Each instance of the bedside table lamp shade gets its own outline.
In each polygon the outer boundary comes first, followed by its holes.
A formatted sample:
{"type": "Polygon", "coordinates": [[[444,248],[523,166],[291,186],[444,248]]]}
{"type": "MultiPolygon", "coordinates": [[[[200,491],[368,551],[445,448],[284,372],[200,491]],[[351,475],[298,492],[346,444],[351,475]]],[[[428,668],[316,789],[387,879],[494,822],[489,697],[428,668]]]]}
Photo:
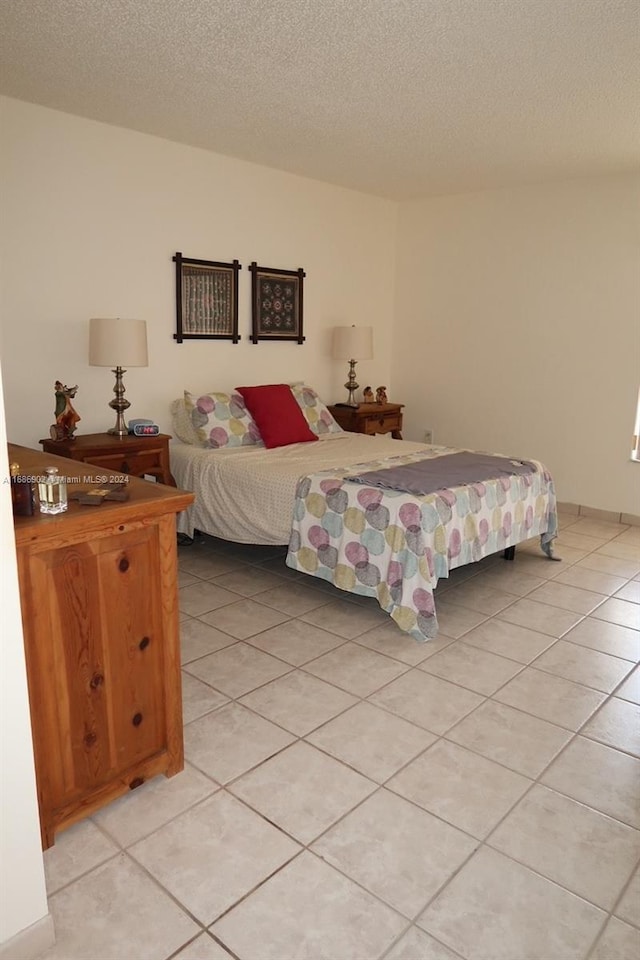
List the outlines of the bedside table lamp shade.
{"type": "Polygon", "coordinates": [[[369,360],[373,358],[373,332],[371,327],[358,327],[354,326],[334,327],[332,346],[332,355],[334,359],[348,360],[350,365],[348,379],[344,386],[348,392],[348,397],[346,402],[348,406],[357,407],[358,403],[355,398],[355,392],[359,387],[355,375],[355,365],[358,360],[369,360]]]}
{"type": "Polygon", "coordinates": [[[116,425],[107,432],[120,437],[126,436],[128,432],[123,413],[131,405],[124,397],[123,375],[127,367],[139,366],[143,367],[148,365],[146,321],[116,318],[92,318],[90,322],[89,341],[89,365],[111,367],[116,377],[114,389],[115,397],[108,405],[116,411],[116,425]]]}

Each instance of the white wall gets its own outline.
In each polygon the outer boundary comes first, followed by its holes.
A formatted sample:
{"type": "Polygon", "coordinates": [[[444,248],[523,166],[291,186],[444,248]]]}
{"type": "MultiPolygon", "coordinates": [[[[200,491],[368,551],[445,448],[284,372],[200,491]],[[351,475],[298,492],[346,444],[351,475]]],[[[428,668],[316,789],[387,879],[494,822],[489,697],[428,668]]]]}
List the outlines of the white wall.
{"type": "Polygon", "coordinates": [[[329,356],[330,330],[336,323],[372,324],[375,332],[375,360],[357,366],[360,384],[387,384],[391,398],[405,402],[405,437],[421,439],[425,427],[434,427],[436,441],[515,453],[544,459],[556,476],[559,499],[638,514],[638,467],[627,459],[640,371],[637,211],[639,178],[604,178],[395,204],[386,201],[7,98],[0,98],[0,176],[3,190],[0,247],[6,275],[2,315],[7,427],[10,439],[34,446],[53,420],[55,378],[80,385],[76,401],[84,434],[111,427],[112,372],[87,366],[88,319],[92,316],[132,316],[148,320],[150,367],[130,370],[125,379],[131,415],[153,417],[169,432],[168,403],[186,387],[193,391],[230,388],[239,384],[306,379],[329,401],[343,399],[347,363],[334,363],[329,356]],[[240,261],[240,342],[198,341],[175,345],[174,252],[179,249],[187,257],[240,261]],[[250,260],[269,266],[305,269],[305,344],[250,342],[250,260]]]}
{"type": "Polygon", "coordinates": [[[591,179],[403,203],[399,213],[392,381],[404,387],[406,437],[421,440],[426,427],[433,428],[438,442],[543,459],[555,476],[558,499],[601,509],[640,514],[640,467],[629,460],[640,373],[640,265],[638,235],[639,176],[591,179]]]}
{"type": "MultiPolygon", "coordinates": [[[[102,431],[116,421],[109,407],[114,377],[108,369],[88,367],[88,319],[93,316],[129,316],[147,320],[150,367],[130,370],[125,379],[131,415],[154,418],[169,432],[168,403],[186,387],[194,391],[231,388],[236,385],[302,379],[315,385],[328,402],[344,398],[347,364],[329,358],[331,327],[351,323],[373,325],[376,359],[359,365],[360,383],[389,384],[396,206],[389,202],[14,100],[0,97],[0,259],[3,276],[1,307],[6,430],[10,440],[34,447],[53,421],[55,379],[80,384],[75,404],[82,418],[80,432],[102,431]],[[189,257],[240,262],[240,342],[198,341],[175,345],[175,268],[171,258],[177,249],[189,257]],[[250,342],[250,275],[247,268],[252,259],[261,265],[306,270],[304,324],[305,344],[250,342]]],[[[3,755],[0,917],[0,944],[46,915],[29,723],[11,517],[5,488],[2,494],[1,584],[3,605],[2,736],[3,755]]],[[[4,421],[0,414],[0,473],[6,474],[4,421]]]]}
{"type": "Polygon", "coordinates": [[[0,373],[0,607],[2,614],[2,641],[0,645],[0,768],[3,774],[0,795],[0,956],[4,943],[48,916],[40,837],[20,606],[19,601],[10,487],[7,481],[8,469],[2,390],[2,378],[0,373]]]}
{"type": "Polygon", "coordinates": [[[131,416],[154,418],[169,432],[168,404],[186,388],[195,391],[232,388],[236,385],[304,379],[316,386],[327,402],[344,399],[347,364],[329,359],[331,327],[351,323],[374,326],[375,359],[357,367],[361,384],[390,385],[391,322],[397,206],[391,202],[7,98],[0,98],[0,175],[3,186],[0,251],[6,266],[2,346],[4,359],[7,427],[10,439],[34,447],[53,421],[55,379],[80,385],[74,405],[83,419],[78,432],[96,432],[113,426],[116,415],[106,406],[113,397],[113,376],[108,369],[88,367],[88,319],[93,316],[137,317],[148,321],[150,366],[130,370],[125,378],[131,416]],[[240,262],[240,344],[204,340],[175,344],[175,269],[171,259],[176,250],[189,257],[240,262]],[[305,270],[304,344],[273,342],[250,343],[250,265],[252,259],[264,266],[305,270]]]}

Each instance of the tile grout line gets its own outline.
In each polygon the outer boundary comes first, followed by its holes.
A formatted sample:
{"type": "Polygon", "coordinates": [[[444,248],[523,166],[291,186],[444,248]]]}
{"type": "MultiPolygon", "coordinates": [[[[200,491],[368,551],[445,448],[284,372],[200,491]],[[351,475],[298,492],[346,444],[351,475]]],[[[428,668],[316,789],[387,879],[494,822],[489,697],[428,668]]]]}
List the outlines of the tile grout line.
{"type": "MultiPolygon", "coordinates": [[[[560,756],[561,756],[564,751],[568,745],[574,741],[578,734],[578,731],[573,731],[574,735],[570,739],[563,749],[560,750],[557,755],[556,755],[551,759],[547,765],[539,775],[539,777],[543,776],[547,768],[560,756]]],[[[411,760],[407,762],[410,763],[414,762],[417,758],[418,756],[422,756],[423,754],[428,752],[428,750],[442,739],[445,739],[446,733],[445,733],[435,740],[433,744],[432,744],[427,748],[411,760]]],[[[532,783],[532,784],[521,798],[515,802],[514,806],[516,806],[523,798],[525,796],[530,792],[533,787],[538,781],[537,780],[532,783]]],[[[518,676],[525,670],[534,663],[537,658],[533,658],[535,659],[529,664],[524,664],[522,665],[522,669],[516,674],[513,677],[518,676]]],[[[411,665],[407,665],[407,670],[402,674],[400,676],[404,675],[412,669],[419,668],[419,664],[409,664],[411,665]]],[[[387,781],[386,781],[382,784],[378,784],[376,789],[368,796],[373,796],[378,790],[383,789],[387,781]]],[[[485,702],[497,692],[502,688],[500,686],[496,691],[492,691],[494,692],[489,696],[485,696],[483,703],[485,702]]],[[[610,691],[608,694],[606,694],[607,699],[605,699],[604,703],[609,702],[609,700],[612,696],[613,695],[610,691]]],[[[304,737],[299,736],[298,735],[297,742],[305,742],[303,738],[309,735],[307,734],[304,734],[304,737]]],[[[359,703],[368,702],[367,698],[365,697],[361,697],[360,695],[359,699],[359,703]]],[[[344,819],[344,816],[346,816],[355,809],[357,809],[357,806],[354,808],[346,814],[341,818],[340,817],[336,823],[340,823],[340,819],[344,819]]],[[[495,830],[499,824],[496,824],[490,833],[485,839],[488,839],[492,834],[495,830]]],[[[509,815],[509,814],[513,808],[513,806],[504,816],[500,822],[505,819],[505,817],[509,815]]],[[[453,684],[463,689],[467,689],[459,684],[455,683],[453,684]]],[[[623,678],[618,685],[619,686],[623,683],[625,682],[626,678],[623,678]]],[[[460,638],[457,638],[452,642],[456,642],[464,636],[464,633],[460,638]]],[[[325,724],[320,724],[319,727],[314,728],[312,729],[316,730],[323,726],[325,724]]],[[[454,826],[452,824],[448,824],[448,821],[442,821],[450,826],[454,826]]],[[[305,665],[297,665],[298,670],[299,669],[305,665]]],[[[554,638],[554,644],[559,639],[561,638],[554,638]]],[[[592,717],[589,717],[584,723],[586,724],[589,720],[592,717]]],[[[477,709],[481,704],[476,707],[472,709],[471,713],[473,712],[473,709],[477,709]]],[[[531,868],[526,867],[526,865],[522,864],[522,866],[525,866],[525,868],[530,870],[531,868]]],[[[414,726],[418,726],[418,729],[424,729],[417,725],[413,724],[414,726]]],[[[330,827],[326,829],[330,829],[336,824],[332,824],[331,827],[330,827]]],[[[555,884],[561,887],[561,889],[567,889],[557,884],[555,884]]],[[[464,716],[461,720],[456,722],[457,723],[453,725],[454,726],[464,718],[464,716]]],[[[328,723],[332,721],[330,720],[326,721],[324,723],[328,723]]],[[[484,844],[484,841],[480,841],[481,845],[484,844]]],[[[451,682],[453,681],[447,680],[444,682],[451,682]]],[[[357,638],[354,638],[355,642],[357,642],[357,638]]],[[[336,758],[332,756],[332,759],[336,760],[336,758]]],[[[477,842],[477,838],[473,838],[475,842],[476,840],[477,842]]],[[[384,684],[383,687],[377,689],[384,689],[384,684]]],[[[418,809],[424,810],[424,808],[420,808],[418,809]]],[[[343,713],[347,711],[346,710],[341,712],[343,713]]],[[[342,647],[343,644],[338,645],[342,647]]],[[[371,697],[372,694],[367,695],[371,697]]],[[[623,896],[621,892],[620,897],[623,896]]],[[[599,932],[598,937],[601,936],[599,932]]],[[[580,726],[579,730],[583,728],[581,727],[580,726]]],[[[518,602],[515,599],[514,602],[518,602]]],[[[549,645],[553,647],[553,644],[549,645]]],[[[296,669],[296,666],[294,666],[294,669],[296,669]]],[[[342,714],[339,714],[335,716],[338,716],[342,714]]],[[[506,769],[512,769],[507,767],[506,769]]],[[[584,804],[584,806],[589,806],[585,804],[584,804]]],[[[631,882],[631,878],[630,880],[627,882],[631,882]]],[[[372,892],[368,891],[366,892],[370,893],[372,892]]],[[[510,681],[506,681],[505,683],[509,682],[510,681]]],[[[477,846],[476,850],[479,849],[477,846]]],[[[349,642],[348,640],[344,642],[349,642]]],[[[288,673],[284,675],[289,675],[288,673]]],[[[341,688],[337,687],[339,688],[337,689],[343,689],[341,688]]],[[[468,716],[471,714],[466,714],[468,716]]],[[[365,800],[361,801],[363,803],[364,801],[365,800]]],[[[426,658],[424,659],[428,659],[430,658],[426,658]]],[[[425,671],[423,672],[427,672],[429,671],[425,671]]],[[[442,679],[444,678],[440,678],[438,679],[442,679]]],[[[390,681],[388,682],[392,682],[394,681],[390,681]]],[[[346,709],[350,709],[352,708],[348,708],[346,709]]],[[[336,718],[332,718],[330,719],[334,719],[336,718]]],[[[536,719],[540,719],[542,718],[538,718],[536,719]]],[[[351,768],[349,767],[349,769],[353,769],[351,768]]],[[[404,768],[400,768],[398,769],[402,769],[404,768]]],[[[399,770],[395,772],[399,772],[399,770]]],[[[592,809],[594,808],[590,808],[588,809],[592,809]]],[[[601,811],[597,811],[595,812],[599,812],[601,811]]],[[[460,828],[456,828],[454,829],[458,829],[460,828]]],[[[515,861],[516,863],[519,861],[515,861]]],[[[537,871],[533,871],[534,873],[537,871]]],[[[449,882],[451,881],[447,881],[447,883],[449,882]]],[[[553,882],[555,881],[551,881],[549,882],[553,882]]],[[[597,940],[593,942],[597,942],[597,940]]],[[[501,685],[504,686],[505,684],[501,685]]],[[[411,721],[407,721],[410,722],[411,724],[411,721]]],[[[286,731],[289,732],[290,734],[290,731],[286,731]]],[[[394,773],[392,776],[395,775],[394,773]]],[[[453,729],[453,727],[452,728],[449,729],[453,729]]],[[[481,753],[480,756],[482,756],[481,753]]],[[[443,887],[444,890],[444,887],[446,884],[443,887]]],[[[401,935],[404,936],[404,934],[401,935]]],[[[491,618],[490,616],[489,619],[491,618]]],[[[364,635],[359,635],[362,636],[364,635]]],[[[443,648],[446,649],[448,648],[443,648]]],[[[546,648],[549,649],[551,648],[546,648]]],[[[308,661],[311,662],[313,661],[308,661]]],[[[601,692],[603,691],[598,691],[601,692]]],[[[309,731],[312,732],[314,731],[309,731]]],[[[392,778],[387,778],[390,779],[392,778]]],[[[576,802],[578,801],[573,801],[576,802]]],[[[314,838],[317,839],[319,838],[314,838]]],[[[492,849],[494,848],[489,848],[492,849]]],[[[436,896],[438,895],[437,893],[436,896]]],[[[384,902],[386,901],[381,901],[384,902]]],[[[598,908],[601,909],[603,908],[598,908]]]]}

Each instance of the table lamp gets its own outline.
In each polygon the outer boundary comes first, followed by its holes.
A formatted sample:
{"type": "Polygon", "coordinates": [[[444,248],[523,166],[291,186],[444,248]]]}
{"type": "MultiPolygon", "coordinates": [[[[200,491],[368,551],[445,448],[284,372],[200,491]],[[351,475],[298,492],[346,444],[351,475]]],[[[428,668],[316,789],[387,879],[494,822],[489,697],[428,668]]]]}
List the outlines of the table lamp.
{"type": "Polygon", "coordinates": [[[348,379],[344,385],[348,392],[347,402],[339,406],[357,407],[358,403],[355,398],[355,392],[359,387],[355,375],[355,365],[358,360],[369,360],[373,358],[373,332],[371,327],[357,327],[353,325],[333,328],[332,355],[335,359],[347,359],[350,365],[348,379]]]}
{"type": "Polygon", "coordinates": [[[92,318],[90,322],[89,343],[89,365],[111,367],[116,379],[114,390],[115,396],[108,405],[116,411],[116,424],[107,433],[120,437],[126,436],[128,431],[123,414],[131,405],[124,397],[125,389],[123,381],[124,368],[136,366],[143,367],[148,365],[146,322],[141,320],[114,318],[92,318]]]}

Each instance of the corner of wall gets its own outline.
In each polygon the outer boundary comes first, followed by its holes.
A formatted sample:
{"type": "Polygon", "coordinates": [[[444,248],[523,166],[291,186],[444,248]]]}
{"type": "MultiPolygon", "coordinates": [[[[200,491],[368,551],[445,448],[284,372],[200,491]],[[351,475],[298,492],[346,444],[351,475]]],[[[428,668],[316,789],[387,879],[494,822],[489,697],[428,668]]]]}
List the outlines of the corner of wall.
{"type": "Polygon", "coordinates": [[[34,960],[55,944],[55,931],[52,917],[49,913],[36,922],[18,933],[0,945],[0,960],[34,960]]]}

